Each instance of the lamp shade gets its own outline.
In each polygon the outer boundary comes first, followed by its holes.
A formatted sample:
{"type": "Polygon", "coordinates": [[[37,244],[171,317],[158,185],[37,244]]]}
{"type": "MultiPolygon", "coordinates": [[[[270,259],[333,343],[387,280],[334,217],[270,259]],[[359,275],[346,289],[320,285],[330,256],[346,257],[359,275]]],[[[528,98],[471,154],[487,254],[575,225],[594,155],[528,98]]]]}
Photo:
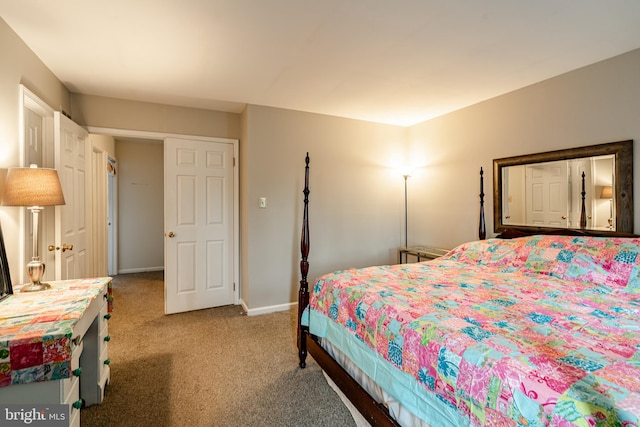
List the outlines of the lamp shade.
{"type": "Polygon", "coordinates": [[[601,191],[600,198],[603,199],[612,199],[613,195],[612,188],[612,186],[603,186],[601,191]]]}
{"type": "Polygon", "coordinates": [[[64,205],[65,202],[57,170],[44,168],[31,167],[27,168],[9,168],[5,181],[2,204],[6,206],[43,206],[64,205]]]}

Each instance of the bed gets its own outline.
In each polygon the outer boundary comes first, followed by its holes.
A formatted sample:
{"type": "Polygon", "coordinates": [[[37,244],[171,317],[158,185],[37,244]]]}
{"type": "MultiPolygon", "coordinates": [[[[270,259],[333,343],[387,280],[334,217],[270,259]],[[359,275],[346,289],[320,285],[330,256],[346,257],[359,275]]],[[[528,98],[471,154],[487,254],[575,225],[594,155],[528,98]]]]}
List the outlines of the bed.
{"type": "Polygon", "coordinates": [[[461,245],[439,259],[420,263],[370,267],[333,272],[318,278],[310,288],[307,282],[309,244],[308,233],[309,159],[307,154],[305,169],[304,212],[299,300],[298,348],[301,368],[305,366],[307,354],[311,355],[370,425],[463,426],[522,426],[543,425],[566,426],[638,426],[640,413],[640,238],[546,235],[480,240],[461,245]]]}

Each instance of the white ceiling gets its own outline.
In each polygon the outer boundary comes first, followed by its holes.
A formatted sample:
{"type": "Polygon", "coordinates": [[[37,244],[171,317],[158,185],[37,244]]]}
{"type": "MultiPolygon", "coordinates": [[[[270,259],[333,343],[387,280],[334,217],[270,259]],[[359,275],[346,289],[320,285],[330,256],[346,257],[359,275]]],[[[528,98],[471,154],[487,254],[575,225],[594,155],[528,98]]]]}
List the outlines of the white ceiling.
{"type": "Polygon", "coordinates": [[[246,104],[262,105],[407,126],[640,47],[640,0],[175,0],[0,0],[0,16],[72,92],[241,113],[246,104]]]}

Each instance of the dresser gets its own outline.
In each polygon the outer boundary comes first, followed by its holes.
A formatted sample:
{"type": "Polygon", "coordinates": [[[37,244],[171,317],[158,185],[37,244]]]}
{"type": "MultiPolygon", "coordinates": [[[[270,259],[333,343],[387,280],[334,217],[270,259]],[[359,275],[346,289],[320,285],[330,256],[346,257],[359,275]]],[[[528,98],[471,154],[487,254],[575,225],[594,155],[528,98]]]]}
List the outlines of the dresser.
{"type": "Polygon", "coordinates": [[[112,305],[111,278],[100,278],[50,282],[52,289],[40,292],[20,293],[21,286],[16,286],[13,295],[0,302],[0,402],[8,404],[38,405],[55,404],[69,405],[69,426],[80,426],[80,411],[82,407],[101,403],[110,377],[110,361],[108,357],[108,345],[110,340],[108,325],[112,305]]]}

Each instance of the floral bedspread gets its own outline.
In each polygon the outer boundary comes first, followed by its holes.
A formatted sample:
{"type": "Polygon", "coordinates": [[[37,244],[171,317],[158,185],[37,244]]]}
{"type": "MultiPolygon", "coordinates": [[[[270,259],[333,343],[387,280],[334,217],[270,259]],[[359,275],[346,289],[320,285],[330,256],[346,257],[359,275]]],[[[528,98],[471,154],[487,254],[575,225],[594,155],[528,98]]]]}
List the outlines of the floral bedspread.
{"type": "Polygon", "coordinates": [[[640,239],[551,236],[535,236],[510,240],[494,239],[464,244],[437,260],[420,263],[347,270],[328,274],[316,280],[310,301],[310,309],[346,327],[354,337],[411,377],[446,406],[453,408],[474,426],[638,426],[640,412],[640,239]]]}

